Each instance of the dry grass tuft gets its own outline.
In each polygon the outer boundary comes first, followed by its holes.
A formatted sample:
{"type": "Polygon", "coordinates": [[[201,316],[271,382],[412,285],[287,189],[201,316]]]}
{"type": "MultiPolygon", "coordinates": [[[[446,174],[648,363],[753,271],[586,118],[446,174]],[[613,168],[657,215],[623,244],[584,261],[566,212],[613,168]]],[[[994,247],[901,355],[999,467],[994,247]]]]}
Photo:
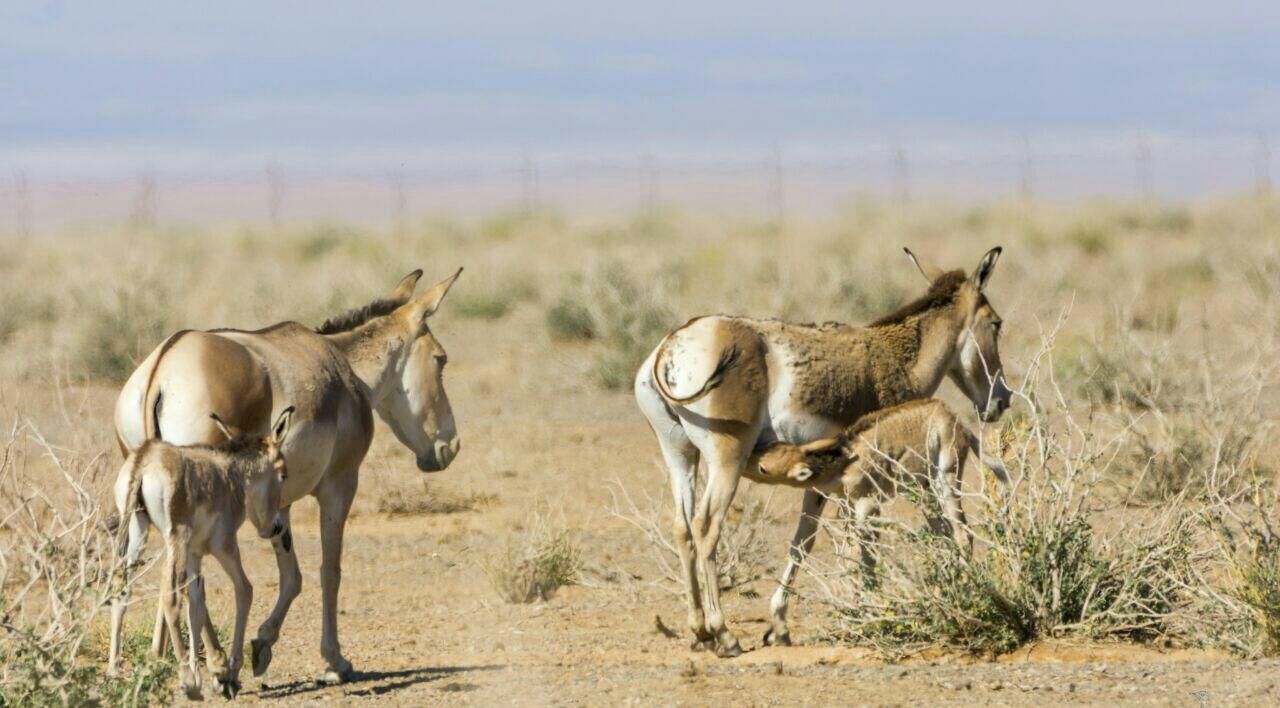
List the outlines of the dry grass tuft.
{"type": "Polygon", "coordinates": [[[582,567],[581,551],[574,543],[568,531],[563,529],[552,530],[541,517],[536,517],[531,531],[518,538],[508,539],[502,551],[485,560],[481,566],[493,589],[505,601],[511,603],[528,603],[548,600],[557,588],[576,583],[582,567]]]}

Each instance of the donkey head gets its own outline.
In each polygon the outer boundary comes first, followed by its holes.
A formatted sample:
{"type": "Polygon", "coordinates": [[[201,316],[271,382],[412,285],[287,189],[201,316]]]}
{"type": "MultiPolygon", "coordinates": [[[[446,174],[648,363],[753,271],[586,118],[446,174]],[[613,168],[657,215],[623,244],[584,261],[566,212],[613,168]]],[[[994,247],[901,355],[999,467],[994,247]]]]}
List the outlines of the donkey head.
{"type": "MultiPolygon", "coordinates": [[[[438,283],[419,296],[410,300],[396,310],[395,315],[411,339],[408,352],[393,375],[395,380],[376,407],[376,411],[402,443],[415,453],[418,467],[423,472],[441,471],[447,468],[460,449],[460,442],[451,406],[443,384],[443,373],[447,360],[447,354],[428,328],[428,318],[435,313],[445,295],[460,273],[460,268],[454,275],[438,283]]],[[[421,270],[405,279],[397,289],[397,295],[410,296],[421,270]]]]}
{"type": "Polygon", "coordinates": [[[987,252],[971,275],[965,276],[959,272],[948,274],[916,257],[910,250],[905,251],[932,285],[947,277],[959,277],[952,300],[955,341],[946,374],[973,403],[984,422],[995,422],[1010,405],[1011,392],[1006,383],[998,346],[1002,320],[985,296],[984,290],[1003,249],[996,247],[987,252]]]}

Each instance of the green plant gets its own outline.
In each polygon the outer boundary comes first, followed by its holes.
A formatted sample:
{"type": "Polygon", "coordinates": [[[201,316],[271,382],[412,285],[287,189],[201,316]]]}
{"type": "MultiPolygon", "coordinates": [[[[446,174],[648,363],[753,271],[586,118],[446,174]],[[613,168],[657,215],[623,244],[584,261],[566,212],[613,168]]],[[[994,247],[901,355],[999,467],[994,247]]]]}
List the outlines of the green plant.
{"type": "Polygon", "coordinates": [[[551,338],[556,341],[586,341],[596,338],[596,324],[590,309],[577,298],[566,295],[559,299],[548,308],[545,319],[551,338]]]}

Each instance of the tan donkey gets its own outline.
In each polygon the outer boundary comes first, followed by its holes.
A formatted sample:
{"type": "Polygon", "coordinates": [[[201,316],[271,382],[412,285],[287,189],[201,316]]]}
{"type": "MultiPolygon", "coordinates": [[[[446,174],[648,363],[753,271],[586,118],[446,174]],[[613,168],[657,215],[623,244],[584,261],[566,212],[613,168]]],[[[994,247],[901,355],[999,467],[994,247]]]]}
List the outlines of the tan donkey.
{"type": "MultiPolygon", "coordinates": [[[[181,331],[162,342],[129,377],[116,402],[115,425],[120,448],[127,454],[154,437],[177,445],[218,443],[224,436],[208,417],[211,410],[236,431],[264,434],[280,401],[296,405],[286,450],[291,474],[282,491],[280,508],[285,531],[272,538],[280,579],[277,601],[251,643],[254,673],[261,676],[271,663],[273,647],[292,603],[301,591],[302,577],[289,524],[290,505],[307,495],[315,497],[320,509],[321,566],[320,577],[322,607],[320,649],[327,668],[321,678],[331,684],[352,679],[355,670],[342,653],[338,635],[338,598],[345,524],[358,486],[359,470],[374,433],[372,414],[376,412],[414,457],[418,469],[430,473],[447,468],[460,450],[460,439],[443,380],[447,356],[427,323],[462,270],[415,297],[413,291],[423,271],[418,270],[404,277],[391,296],[326,322],[316,330],[289,321],[259,330],[181,331]]],[[[152,648],[157,653],[164,651],[163,619],[158,615],[152,648]]]]}
{"type": "MultiPolygon", "coordinates": [[[[983,293],[1001,252],[998,247],[986,253],[973,273],[937,270],[906,251],[930,283],[925,295],[863,328],[835,323],[813,325],[718,315],[696,318],[665,337],[641,366],[634,383],[637,401],[657,438],[669,472],[676,509],[674,533],[686,582],[689,626],[695,637],[694,648],[714,648],[721,657],[741,654],[738,640],[727,627],[720,602],[715,552],[724,518],[748,462],[757,451],[772,442],[802,444],[834,436],[863,415],[885,407],[932,396],[946,377],[956,383],[987,421],[996,420],[1008,406],[1011,393],[1005,383],[997,344],[1001,320],[983,293]],[[695,508],[695,480],[700,459],[705,462],[709,481],[695,508]]],[[[795,537],[798,543],[813,534],[825,500],[816,490],[807,490],[795,537]]],[[[803,552],[795,546],[784,578],[792,576],[803,552]]]]}
{"type": "MultiPolygon", "coordinates": [[[[859,419],[838,437],[799,446],[787,443],[773,443],[758,456],[757,469],[747,476],[758,482],[807,487],[829,496],[838,496],[851,504],[854,516],[860,523],[877,516],[884,500],[892,498],[903,483],[930,491],[936,498],[943,517],[928,515],[930,525],[937,533],[952,536],[957,544],[969,550],[973,542],[960,499],[963,469],[971,451],[1006,485],[1008,476],[1001,461],[982,452],[976,436],[966,428],[944,402],[934,399],[923,399],[877,411],[859,419]]],[[[769,641],[787,642],[786,604],[774,608],[769,641]]],[[[862,523],[861,557],[866,572],[874,570],[873,531],[862,523]]],[[[803,557],[812,551],[816,533],[792,542],[803,557]]],[[[785,591],[791,590],[797,565],[790,565],[780,584],[785,591]]]]}
{"type": "Polygon", "coordinates": [[[189,699],[201,699],[201,684],[198,662],[202,633],[206,636],[208,666],[223,695],[231,699],[240,691],[239,673],[243,664],[243,643],[253,591],[242,565],[236,534],[247,516],[262,539],[277,536],[285,530],[280,514],[281,487],[287,478],[287,466],[282,451],[294,409],[291,405],[279,413],[269,435],[233,435],[215,414],[210,418],[226,437],[225,445],[174,446],[159,440],[148,440],[126,459],[115,484],[115,501],[121,518],[119,553],[125,557],[123,591],[112,600],[111,635],[108,672],[118,672],[123,623],[131,591],[129,571],[139,560],[151,525],[155,525],[165,540],[167,554],[161,599],[167,627],[178,662],[182,685],[189,699]],[[219,644],[205,605],[202,558],[213,554],[233,582],[236,610],[230,662],[219,644]],[[183,590],[188,594],[188,647],[183,647],[177,621],[183,590]]]}

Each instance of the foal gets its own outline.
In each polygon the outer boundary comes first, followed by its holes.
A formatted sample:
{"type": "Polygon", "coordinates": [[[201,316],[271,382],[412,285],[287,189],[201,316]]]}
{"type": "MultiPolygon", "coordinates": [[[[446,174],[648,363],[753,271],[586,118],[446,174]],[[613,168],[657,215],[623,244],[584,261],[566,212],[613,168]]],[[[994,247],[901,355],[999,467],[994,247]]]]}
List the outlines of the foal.
{"type": "MultiPolygon", "coordinates": [[[[854,516],[860,522],[879,514],[882,500],[893,497],[901,483],[911,483],[921,487],[936,498],[942,517],[928,515],[930,525],[938,534],[951,536],[959,547],[971,550],[973,540],[960,500],[961,477],[969,452],[975,453],[1003,484],[1008,484],[1007,472],[999,459],[982,453],[976,437],[943,402],[935,399],[921,399],[867,414],[846,429],[840,436],[799,446],[785,443],[772,444],[753,456],[758,466],[745,476],[757,482],[807,488],[843,498],[851,505],[854,516]]],[[[795,577],[790,565],[774,600],[773,625],[766,637],[771,643],[789,643],[785,621],[785,595],[795,577]]],[[[874,570],[875,558],[872,548],[875,533],[864,528],[860,533],[861,561],[868,575],[874,570]]],[[[793,560],[798,561],[811,552],[816,533],[802,534],[799,529],[792,543],[793,560]]]]}
{"type": "Polygon", "coordinates": [[[281,450],[294,409],[291,405],[280,413],[268,436],[233,434],[215,413],[210,417],[227,438],[225,445],[175,446],[157,439],[149,440],[130,455],[121,468],[114,490],[121,521],[117,552],[126,557],[124,587],[120,595],[113,599],[109,673],[118,671],[123,622],[130,594],[129,570],[138,562],[151,524],[155,524],[166,540],[167,557],[161,601],[168,630],[178,661],[182,685],[188,697],[197,700],[202,696],[198,662],[201,632],[209,645],[208,666],[224,696],[233,698],[240,689],[238,675],[243,663],[243,640],[253,592],[241,562],[235,534],[247,516],[262,539],[276,536],[285,528],[279,513],[282,484],[288,474],[281,450]],[[202,557],[212,553],[230,577],[234,586],[236,613],[229,665],[208,617],[201,568],[202,557]],[[182,589],[187,590],[189,646],[184,648],[177,625],[182,589]]]}

